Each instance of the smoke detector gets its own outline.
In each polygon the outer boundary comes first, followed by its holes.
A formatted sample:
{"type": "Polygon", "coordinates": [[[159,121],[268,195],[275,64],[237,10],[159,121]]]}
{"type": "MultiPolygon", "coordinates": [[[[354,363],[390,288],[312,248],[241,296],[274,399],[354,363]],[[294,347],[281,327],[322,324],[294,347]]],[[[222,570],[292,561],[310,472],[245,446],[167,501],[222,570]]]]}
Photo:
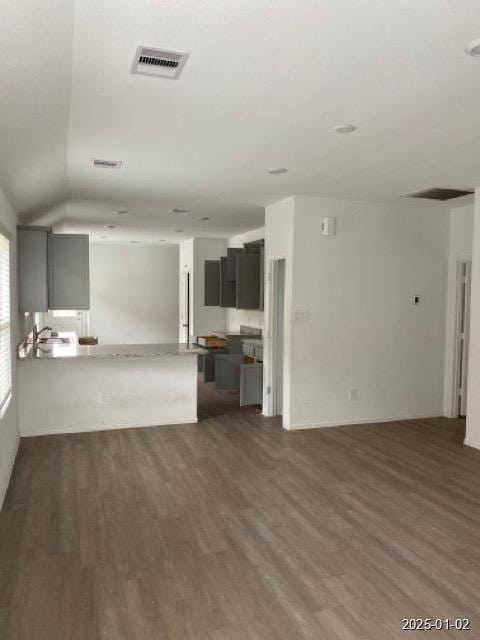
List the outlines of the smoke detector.
{"type": "Polygon", "coordinates": [[[184,67],[190,54],[188,53],[139,46],[136,51],[134,62],[132,68],[132,73],[136,74],[154,76],[172,79],[177,79],[184,67]]]}

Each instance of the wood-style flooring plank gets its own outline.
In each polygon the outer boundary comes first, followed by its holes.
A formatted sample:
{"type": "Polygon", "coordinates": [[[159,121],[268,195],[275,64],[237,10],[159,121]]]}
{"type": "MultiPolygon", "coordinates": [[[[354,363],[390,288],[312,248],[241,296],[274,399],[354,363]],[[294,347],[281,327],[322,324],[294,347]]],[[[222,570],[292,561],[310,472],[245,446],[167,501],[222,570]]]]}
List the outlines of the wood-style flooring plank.
{"type": "MultiPolygon", "coordinates": [[[[216,392],[212,385],[199,384],[199,424],[23,439],[0,521],[0,639],[7,640],[396,640],[407,636],[401,631],[402,617],[471,618],[471,638],[480,636],[480,453],[463,446],[464,422],[460,420],[430,419],[291,432],[282,431],[279,420],[262,417],[254,408],[239,408],[237,394],[216,392]]],[[[409,637],[460,638],[461,632],[408,632],[409,637]]]]}

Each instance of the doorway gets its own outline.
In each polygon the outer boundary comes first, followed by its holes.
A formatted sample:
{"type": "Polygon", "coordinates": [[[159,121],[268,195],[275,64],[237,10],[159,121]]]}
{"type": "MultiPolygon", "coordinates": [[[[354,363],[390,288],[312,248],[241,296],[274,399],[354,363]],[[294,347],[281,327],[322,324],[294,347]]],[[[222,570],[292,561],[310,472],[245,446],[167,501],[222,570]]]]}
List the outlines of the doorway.
{"type": "Polygon", "coordinates": [[[470,329],[470,310],[471,288],[471,269],[472,265],[471,261],[457,262],[456,310],[455,323],[455,342],[454,365],[453,404],[457,417],[465,417],[467,413],[467,398],[468,364],[470,329]]]}
{"type": "Polygon", "coordinates": [[[272,343],[271,366],[271,410],[270,415],[277,416],[283,416],[284,404],[284,377],[285,345],[285,283],[286,259],[276,259],[272,261],[272,292],[271,296],[272,306],[272,318],[271,329],[272,343]]]}

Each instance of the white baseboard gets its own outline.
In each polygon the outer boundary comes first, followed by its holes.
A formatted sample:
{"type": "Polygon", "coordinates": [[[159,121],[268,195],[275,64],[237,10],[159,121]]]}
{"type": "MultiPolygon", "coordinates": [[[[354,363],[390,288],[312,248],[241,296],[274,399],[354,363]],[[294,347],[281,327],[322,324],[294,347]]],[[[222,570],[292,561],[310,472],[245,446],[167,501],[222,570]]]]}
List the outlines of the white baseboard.
{"type": "Polygon", "coordinates": [[[83,427],[59,428],[40,428],[34,432],[20,432],[21,437],[30,437],[54,435],[69,434],[94,432],[118,430],[124,429],[147,428],[162,426],[198,423],[198,417],[195,416],[168,422],[158,422],[154,424],[126,425],[124,424],[108,426],[103,425],[99,426],[83,427]]]}
{"type": "Polygon", "coordinates": [[[9,486],[11,477],[16,459],[20,442],[20,435],[18,435],[15,448],[15,452],[11,459],[9,463],[9,467],[7,472],[5,485],[2,490],[0,497],[0,511],[2,510],[7,491],[9,486]]]}
{"type": "Polygon", "coordinates": [[[475,443],[470,440],[469,441],[466,437],[463,444],[466,445],[466,446],[480,450],[480,443],[475,443]]]}
{"type": "Polygon", "coordinates": [[[309,423],[294,423],[289,426],[283,426],[287,430],[296,430],[320,428],[343,426],[351,426],[375,423],[385,423],[408,420],[423,419],[431,419],[443,417],[441,414],[421,414],[390,417],[358,419],[354,418],[338,421],[333,421],[309,423]]]}

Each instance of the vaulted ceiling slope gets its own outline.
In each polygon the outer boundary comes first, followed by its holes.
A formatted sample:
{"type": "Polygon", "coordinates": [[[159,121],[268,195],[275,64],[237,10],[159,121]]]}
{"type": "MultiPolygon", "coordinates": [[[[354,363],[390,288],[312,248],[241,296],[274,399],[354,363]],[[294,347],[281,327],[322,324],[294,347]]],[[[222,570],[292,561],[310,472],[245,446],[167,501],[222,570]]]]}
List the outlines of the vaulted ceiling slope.
{"type": "Polygon", "coordinates": [[[115,229],[116,238],[175,238],[178,227],[187,235],[227,235],[261,225],[264,205],[294,193],[377,200],[397,200],[404,193],[430,186],[468,187],[480,184],[479,124],[480,60],[464,54],[466,43],[480,37],[480,3],[476,0],[302,0],[244,0],[235,3],[216,0],[75,0],[0,0],[0,54],[0,179],[18,212],[27,220],[62,221],[66,229],[86,229],[98,237],[113,220],[116,208],[129,211],[115,229]],[[179,80],[167,80],[129,73],[138,44],[191,53],[179,80]],[[124,161],[120,170],[93,169],[93,158],[124,161]],[[352,122],[359,128],[352,135],[334,133],[336,124],[352,122]],[[194,209],[180,221],[168,213],[174,206],[194,209]],[[271,176],[267,169],[282,166],[289,168],[286,174],[271,176]]]}
{"type": "Polygon", "coordinates": [[[52,208],[65,200],[67,178],[66,167],[71,78],[73,23],[73,0],[0,0],[0,182],[16,211],[25,216],[52,208]]]}

